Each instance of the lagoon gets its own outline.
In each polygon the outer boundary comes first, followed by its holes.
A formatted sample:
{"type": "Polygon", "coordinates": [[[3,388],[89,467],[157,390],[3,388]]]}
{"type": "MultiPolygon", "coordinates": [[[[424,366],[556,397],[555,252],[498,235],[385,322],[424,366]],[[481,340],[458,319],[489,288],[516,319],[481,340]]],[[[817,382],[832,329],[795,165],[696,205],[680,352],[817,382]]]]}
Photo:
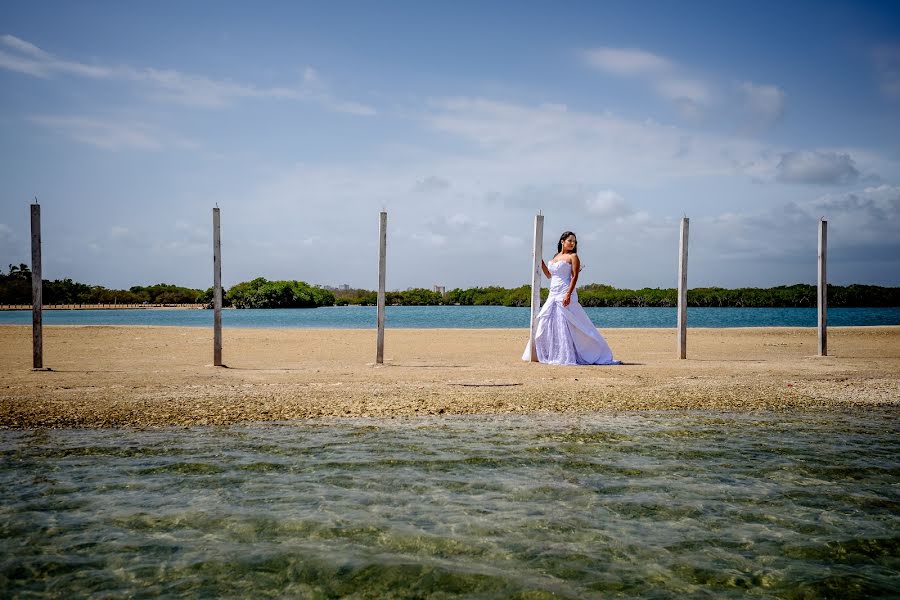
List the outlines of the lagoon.
{"type": "Polygon", "coordinates": [[[900,450],[895,407],[841,412],[747,413],[687,412],[318,420],[221,428],[0,431],[0,596],[9,597],[40,595],[83,597],[229,596],[354,597],[594,598],[615,597],[808,598],[891,596],[900,586],[900,450]]]}
{"type": "MultiPolygon", "coordinates": [[[[528,328],[529,308],[491,306],[387,306],[386,311],[386,328],[528,328]]],[[[346,306],[309,309],[248,309],[223,311],[223,327],[280,328],[328,328],[375,329],[376,309],[371,306],[346,306]]],[[[43,320],[46,325],[127,325],[212,327],[212,311],[200,309],[121,309],[117,310],[44,310],[43,320]]],[[[816,308],[746,308],[690,307],[688,311],[688,327],[816,327],[816,308]]],[[[602,328],[676,328],[676,308],[639,307],[616,308],[585,308],[595,326],[602,328]]],[[[829,326],[861,326],[900,325],[900,307],[887,308],[833,308],[828,311],[829,326]]],[[[0,324],[31,324],[31,312],[27,310],[14,311],[0,311],[0,324]]]]}

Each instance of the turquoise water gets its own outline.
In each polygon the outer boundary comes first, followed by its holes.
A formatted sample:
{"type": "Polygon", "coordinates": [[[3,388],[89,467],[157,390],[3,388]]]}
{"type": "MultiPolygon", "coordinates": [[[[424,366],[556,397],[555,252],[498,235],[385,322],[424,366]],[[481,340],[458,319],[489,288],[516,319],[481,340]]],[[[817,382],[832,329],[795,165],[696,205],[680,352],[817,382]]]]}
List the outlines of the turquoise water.
{"type": "Polygon", "coordinates": [[[0,597],[118,597],[487,598],[699,597],[820,598],[896,597],[900,584],[900,450],[896,408],[842,413],[739,414],[694,412],[591,415],[328,420],[215,429],[0,431],[0,597]]]}
{"type": "MultiPolygon", "coordinates": [[[[391,306],[386,308],[386,326],[394,328],[528,328],[530,309],[492,306],[454,306],[410,307],[391,306]]],[[[312,309],[256,309],[223,311],[223,327],[375,328],[376,307],[349,306],[312,309]]],[[[48,310],[43,313],[44,323],[76,325],[147,325],[212,327],[212,310],[175,310],[133,309],[129,310],[48,310]]],[[[689,327],[756,327],[760,326],[791,327],[816,327],[816,308],[688,308],[688,323],[689,327]]],[[[587,313],[598,328],[676,328],[676,308],[586,308],[587,313]]],[[[894,308],[856,308],[830,309],[828,313],[829,325],[838,326],[900,325],[900,307],[894,308]]],[[[31,324],[31,311],[0,311],[0,324],[31,324]]]]}

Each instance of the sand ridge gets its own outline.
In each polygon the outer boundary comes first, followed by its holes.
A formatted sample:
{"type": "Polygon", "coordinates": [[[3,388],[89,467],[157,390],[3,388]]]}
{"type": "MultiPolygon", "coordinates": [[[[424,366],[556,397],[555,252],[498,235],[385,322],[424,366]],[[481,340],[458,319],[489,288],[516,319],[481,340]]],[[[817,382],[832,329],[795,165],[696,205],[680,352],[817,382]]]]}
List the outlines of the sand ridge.
{"type": "Polygon", "coordinates": [[[385,337],[385,365],[374,365],[375,330],[305,329],[224,329],[224,368],[212,367],[212,329],[174,327],[52,326],[44,327],[44,363],[52,371],[31,371],[31,326],[0,326],[0,428],[139,427],[213,425],[326,417],[399,417],[420,415],[655,410],[767,410],[863,408],[876,405],[900,406],[900,327],[850,327],[829,329],[829,357],[817,357],[815,328],[688,329],[688,360],[675,358],[675,329],[610,329],[603,332],[623,366],[566,367],[527,363],[519,360],[529,333],[521,329],[387,329],[385,337]]]}

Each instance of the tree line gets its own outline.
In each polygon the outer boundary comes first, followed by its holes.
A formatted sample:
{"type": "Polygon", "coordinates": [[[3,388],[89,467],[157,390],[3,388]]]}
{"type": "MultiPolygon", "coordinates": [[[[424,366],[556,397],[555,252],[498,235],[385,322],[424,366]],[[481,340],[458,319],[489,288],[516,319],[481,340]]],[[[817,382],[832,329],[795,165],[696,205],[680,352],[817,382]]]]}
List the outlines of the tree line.
{"type": "MultiPolygon", "coordinates": [[[[687,297],[688,307],[815,307],[817,302],[817,286],[804,284],[766,288],[740,288],[732,289],[713,287],[688,289],[687,297]]],[[[531,301],[531,290],[529,284],[513,288],[505,288],[496,286],[449,290],[443,294],[426,289],[416,288],[404,291],[386,292],[385,299],[387,305],[460,305],[528,307],[531,301]]],[[[603,284],[589,284],[578,288],[579,302],[586,307],[677,307],[677,288],[659,288],[623,289],[603,284]]],[[[853,284],[848,286],[828,285],[828,304],[832,307],[900,307],[900,288],[853,284]]],[[[335,291],[336,305],[375,305],[377,296],[375,291],[356,289],[335,291]]],[[[542,287],[541,299],[546,301],[549,291],[542,287]]]]}
{"type": "MultiPolygon", "coordinates": [[[[43,303],[48,305],[65,304],[141,304],[145,302],[156,304],[190,304],[203,302],[204,291],[163,283],[147,286],[134,286],[126,290],[109,289],[103,286],[80,283],[68,278],[58,280],[42,280],[42,295],[43,303]]],[[[0,268],[0,304],[32,304],[32,273],[28,265],[9,265],[9,272],[5,273],[0,268]]]]}
{"type": "MultiPolygon", "coordinates": [[[[272,281],[259,277],[223,290],[223,305],[238,308],[309,308],[325,306],[372,305],[377,304],[377,293],[371,290],[359,289],[336,290],[293,280],[272,281]]],[[[189,304],[200,303],[212,307],[213,289],[201,290],[162,283],[148,286],[134,286],[124,291],[75,282],[68,279],[43,281],[43,299],[45,304],[189,304]]],[[[688,290],[688,305],[695,307],[815,307],[817,299],[817,286],[805,284],[766,288],[694,288],[688,290]]],[[[512,288],[493,286],[451,290],[444,293],[422,288],[385,292],[386,305],[413,306],[458,305],[526,307],[530,305],[530,285],[512,288]]],[[[578,288],[579,302],[587,307],[677,307],[677,290],[673,288],[622,289],[603,284],[589,284],[578,288]]],[[[853,284],[846,286],[828,285],[828,302],[830,307],[900,307],[900,288],[853,284]]],[[[0,270],[0,304],[31,304],[31,272],[27,264],[10,265],[8,274],[0,270]]],[[[541,292],[542,301],[546,299],[548,291],[545,287],[541,292]]]]}

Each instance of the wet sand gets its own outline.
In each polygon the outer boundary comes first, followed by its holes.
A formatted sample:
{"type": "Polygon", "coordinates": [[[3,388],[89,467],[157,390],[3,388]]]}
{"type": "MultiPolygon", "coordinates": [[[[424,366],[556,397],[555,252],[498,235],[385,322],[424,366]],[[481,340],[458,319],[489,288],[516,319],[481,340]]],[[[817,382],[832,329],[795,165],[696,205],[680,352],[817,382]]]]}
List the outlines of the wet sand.
{"type": "Polygon", "coordinates": [[[900,327],[830,328],[828,357],[817,357],[816,329],[805,328],[688,329],[688,360],[677,360],[674,329],[610,329],[603,332],[623,366],[563,367],[520,362],[528,332],[520,329],[467,330],[451,329],[385,331],[385,365],[375,366],[375,330],[275,329],[225,329],[223,358],[228,368],[212,368],[212,330],[194,328],[82,326],[49,326],[44,328],[44,364],[50,371],[31,371],[31,326],[0,326],[0,428],[141,427],[207,425],[329,417],[394,417],[445,414],[669,410],[845,410],[887,405],[900,408],[900,327]]]}

